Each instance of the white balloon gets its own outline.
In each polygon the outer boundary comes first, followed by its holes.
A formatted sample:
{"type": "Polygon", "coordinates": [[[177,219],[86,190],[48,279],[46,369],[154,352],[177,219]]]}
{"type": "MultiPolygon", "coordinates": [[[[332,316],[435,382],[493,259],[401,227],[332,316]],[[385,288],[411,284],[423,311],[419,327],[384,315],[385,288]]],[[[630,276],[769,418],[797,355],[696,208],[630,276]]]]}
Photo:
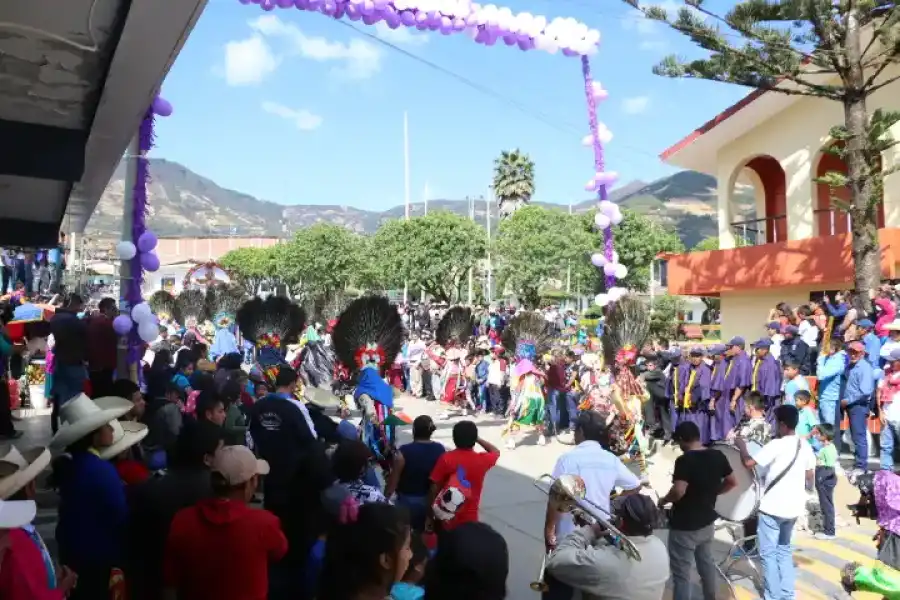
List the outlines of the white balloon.
{"type": "Polygon", "coordinates": [[[627,294],[627,289],[620,287],[614,287],[608,290],[607,294],[613,302],[618,300],[627,294]]]}
{"type": "Polygon", "coordinates": [[[595,225],[598,229],[603,230],[611,225],[611,219],[606,215],[601,212],[597,212],[594,217],[595,225]]]}
{"type": "Polygon", "coordinates": [[[613,250],[612,257],[612,262],[615,263],[619,263],[619,256],[618,252],[614,251],[613,250]]]}
{"type": "Polygon", "coordinates": [[[139,324],[138,329],[138,334],[142,341],[149,343],[154,341],[159,335],[159,329],[158,324],[154,321],[146,321],[139,324]]]}
{"type": "Polygon", "coordinates": [[[612,212],[615,210],[616,206],[615,204],[608,200],[601,200],[598,205],[599,212],[607,216],[611,216],[612,212]]]}
{"type": "Polygon", "coordinates": [[[120,241],[116,246],[116,254],[120,260],[131,260],[137,254],[137,248],[131,241],[120,241]]]}
{"type": "Polygon", "coordinates": [[[140,325],[146,322],[150,322],[155,318],[149,306],[146,302],[141,302],[133,307],[131,313],[132,320],[140,325]]]}
{"type": "Polygon", "coordinates": [[[595,295],[595,304],[602,306],[606,306],[610,301],[609,295],[602,293],[595,295]]]}
{"type": "Polygon", "coordinates": [[[610,220],[613,225],[617,225],[621,223],[624,217],[623,218],[622,212],[618,210],[611,215],[610,216],[610,220]]]}
{"type": "Polygon", "coordinates": [[[592,45],[596,45],[600,42],[601,34],[598,30],[594,29],[589,29],[585,37],[592,45]]]}
{"type": "Polygon", "coordinates": [[[545,43],[543,49],[547,52],[551,54],[556,54],[559,48],[559,45],[556,40],[552,38],[548,38],[545,43]]]}
{"type": "Polygon", "coordinates": [[[608,129],[606,125],[602,123],[598,123],[598,129],[597,136],[600,142],[605,145],[612,141],[613,137],[612,132],[608,129]]]}
{"type": "Polygon", "coordinates": [[[582,145],[589,147],[593,146],[594,141],[594,137],[591,133],[582,139],[582,145]]]}
{"type": "Polygon", "coordinates": [[[618,279],[624,279],[628,274],[628,269],[625,265],[621,264],[616,264],[615,271],[615,277],[618,279]]]}

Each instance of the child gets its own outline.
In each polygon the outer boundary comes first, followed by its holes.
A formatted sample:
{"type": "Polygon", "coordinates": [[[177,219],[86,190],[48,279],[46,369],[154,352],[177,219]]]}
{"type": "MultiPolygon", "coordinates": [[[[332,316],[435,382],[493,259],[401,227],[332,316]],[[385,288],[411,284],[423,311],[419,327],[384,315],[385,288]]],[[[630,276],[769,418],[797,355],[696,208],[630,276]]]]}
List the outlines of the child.
{"type": "Polygon", "coordinates": [[[761,394],[756,391],[751,391],[747,396],[745,403],[745,415],[738,427],[729,436],[731,440],[737,435],[749,442],[753,442],[763,447],[771,438],[771,428],[766,419],[765,408],[765,402],[761,394]]]}
{"type": "Polygon", "coordinates": [[[834,436],[834,426],[829,424],[819,424],[814,429],[814,434],[821,446],[816,454],[815,485],[822,516],[823,531],[815,533],[815,538],[821,540],[831,540],[835,538],[835,518],[834,491],[837,480],[835,469],[838,459],[837,450],[833,442],[834,436]]]}
{"type": "Polygon", "coordinates": [[[413,535],[410,540],[411,558],[407,569],[401,581],[394,584],[391,590],[390,599],[395,600],[422,600],[424,596],[424,588],[419,585],[424,575],[428,557],[428,549],[420,536],[413,535]]]}
{"type": "Polygon", "coordinates": [[[794,399],[799,412],[799,419],[796,431],[796,435],[807,440],[812,444],[814,449],[818,449],[818,438],[813,433],[815,428],[818,424],[818,418],[817,411],[812,408],[811,403],[811,395],[809,391],[805,390],[801,390],[796,392],[794,399]]]}
{"type": "Polygon", "coordinates": [[[808,391],[809,387],[806,378],[800,374],[800,368],[799,364],[789,359],[784,362],[784,404],[795,405],[795,395],[801,391],[808,391]]]}

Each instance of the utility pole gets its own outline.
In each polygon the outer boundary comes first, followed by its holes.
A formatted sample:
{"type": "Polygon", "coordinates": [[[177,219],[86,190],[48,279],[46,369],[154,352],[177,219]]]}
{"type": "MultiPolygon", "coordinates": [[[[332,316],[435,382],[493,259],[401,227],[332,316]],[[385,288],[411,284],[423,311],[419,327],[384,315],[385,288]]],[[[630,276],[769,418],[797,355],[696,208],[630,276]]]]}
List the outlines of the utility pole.
{"type": "Polygon", "coordinates": [[[492,279],[491,244],[492,237],[491,226],[491,217],[494,201],[493,187],[485,201],[486,205],[486,215],[487,243],[488,248],[487,253],[487,288],[485,294],[486,300],[489,306],[492,302],[492,279]]]}
{"type": "MultiPolygon", "coordinates": [[[[468,306],[473,306],[473,283],[474,267],[470,266],[468,276],[468,306]]],[[[474,223],[475,219],[475,199],[467,197],[469,208],[469,217],[474,223]]]]}
{"type": "MultiPolygon", "coordinates": [[[[123,198],[123,210],[121,240],[136,243],[132,234],[134,200],[132,191],[135,186],[140,149],[139,135],[135,135],[129,145],[126,153],[125,191],[123,198]]],[[[120,260],[119,273],[119,309],[123,314],[130,315],[132,307],[127,300],[128,283],[132,277],[132,260],[120,260]]],[[[119,336],[117,358],[118,373],[128,375],[129,371],[127,358],[128,350],[128,336],[119,336]]],[[[77,244],[73,242],[73,253],[77,244]]]]}
{"type": "MultiPolygon", "coordinates": [[[[567,265],[566,291],[567,295],[571,293],[571,262],[569,261],[567,265]]],[[[571,216],[573,213],[573,206],[571,200],[568,209],[568,214],[571,216]]]]}
{"type": "MultiPolygon", "coordinates": [[[[403,118],[404,154],[404,188],[405,210],[405,218],[408,222],[410,218],[410,164],[408,115],[405,110],[403,118]]],[[[404,282],[403,299],[403,303],[406,304],[408,300],[408,280],[404,282]]]]}

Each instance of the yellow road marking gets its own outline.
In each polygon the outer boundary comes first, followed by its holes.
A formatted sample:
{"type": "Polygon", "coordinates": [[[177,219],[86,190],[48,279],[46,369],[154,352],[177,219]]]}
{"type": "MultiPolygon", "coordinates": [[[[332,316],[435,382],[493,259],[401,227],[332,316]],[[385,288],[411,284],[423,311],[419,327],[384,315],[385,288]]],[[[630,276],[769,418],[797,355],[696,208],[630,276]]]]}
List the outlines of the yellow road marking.
{"type": "Polygon", "coordinates": [[[847,532],[838,531],[837,535],[839,539],[844,539],[855,542],[864,547],[870,547],[875,551],[875,543],[872,539],[876,532],[869,534],[859,533],[847,531],[847,532]]]}
{"type": "MultiPolygon", "coordinates": [[[[824,562],[805,555],[798,556],[795,552],[794,559],[796,567],[800,570],[813,575],[822,580],[840,588],[841,584],[841,569],[832,566],[824,562]]],[[[856,600],[882,600],[882,595],[870,592],[854,592],[853,597],[856,600]]],[[[798,578],[796,587],[800,587],[800,582],[798,578]]]]}
{"type": "Polygon", "coordinates": [[[847,562],[857,562],[864,565],[868,565],[877,562],[875,558],[845,547],[834,541],[828,541],[812,539],[804,537],[797,537],[792,540],[796,547],[814,549],[847,562]]]}

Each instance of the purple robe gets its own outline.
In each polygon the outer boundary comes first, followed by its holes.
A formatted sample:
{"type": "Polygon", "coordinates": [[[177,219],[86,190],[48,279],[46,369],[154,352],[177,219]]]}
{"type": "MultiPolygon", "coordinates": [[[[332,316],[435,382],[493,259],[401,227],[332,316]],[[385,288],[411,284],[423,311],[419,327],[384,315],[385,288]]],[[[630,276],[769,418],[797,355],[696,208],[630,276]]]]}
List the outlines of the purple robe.
{"type": "Polygon", "coordinates": [[[765,403],[766,417],[770,425],[774,425],[774,411],[781,402],[782,389],[781,388],[783,372],[779,362],[770,354],[766,354],[762,359],[756,358],[753,363],[753,368],[751,372],[751,390],[759,392],[763,397],[765,403]]]}
{"type": "Polygon", "coordinates": [[[678,409],[679,421],[689,421],[694,423],[699,427],[701,438],[700,442],[706,445],[709,441],[709,419],[708,408],[711,395],[710,387],[712,370],[709,366],[702,362],[698,365],[686,364],[683,373],[683,384],[684,388],[677,404],[682,407],[691,375],[696,371],[693,385],[690,390],[690,408],[678,409]]]}
{"type": "Polygon", "coordinates": [[[744,395],[751,386],[752,363],[750,358],[743,350],[731,357],[728,361],[725,373],[725,388],[723,392],[724,400],[722,417],[720,422],[721,432],[723,439],[732,431],[743,418],[744,414],[744,395]],[[739,388],[744,391],[738,400],[734,412],[730,407],[734,391],[739,388]]]}
{"type": "Polygon", "coordinates": [[[726,383],[725,374],[729,363],[729,359],[713,360],[712,371],[710,381],[710,390],[711,396],[715,401],[715,413],[709,416],[709,431],[710,441],[719,441],[724,440],[727,436],[728,431],[724,431],[724,420],[727,413],[730,412],[729,402],[729,398],[726,393],[726,383]]]}
{"type": "Polygon", "coordinates": [[[684,393],[684,389],[687,383],[685,375],[686,368],[690,366],[681,359],[676,362],[674,360],[670,365],[669,374],[666,381],[666,396],[668,400],[671,421],[671,425],[674,430],[678,423],[678,412],[676,409],[676,398],[684,393]]]}

